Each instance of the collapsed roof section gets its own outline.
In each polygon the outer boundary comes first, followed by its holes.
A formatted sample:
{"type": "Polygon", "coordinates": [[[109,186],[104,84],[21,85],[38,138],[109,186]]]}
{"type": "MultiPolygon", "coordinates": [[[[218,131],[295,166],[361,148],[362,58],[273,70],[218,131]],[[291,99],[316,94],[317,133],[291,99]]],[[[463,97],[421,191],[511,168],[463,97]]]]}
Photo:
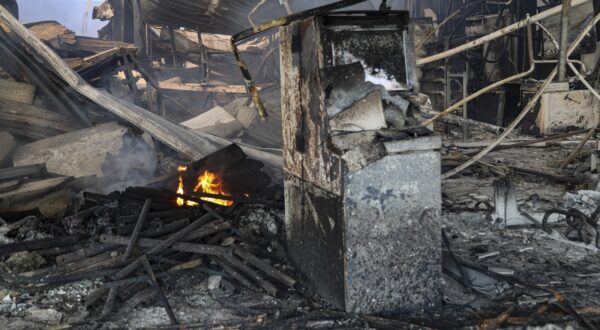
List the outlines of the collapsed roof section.
{"type": "Polygon", "coordinates": [[[15,72],[21,72],[25,79],[33,84],[60,105],[65,106],[85,124],[90,125],[86,110],[82,105],[87,103],[107,110],[127,122],[146,132],[158,140],[190,159],[199,159],[229,144],[227,140],[207,136],[202,138],[199,134],[139,107],[119,99],[102,90],[95,88],[78,75],[52,50],[17,20],[4,8],[0,6],[0,50],[4,59],[12,59],[18,68],[15,72]],[[80,101],[80,105],[74,104],[73,99],[80,101]]]}

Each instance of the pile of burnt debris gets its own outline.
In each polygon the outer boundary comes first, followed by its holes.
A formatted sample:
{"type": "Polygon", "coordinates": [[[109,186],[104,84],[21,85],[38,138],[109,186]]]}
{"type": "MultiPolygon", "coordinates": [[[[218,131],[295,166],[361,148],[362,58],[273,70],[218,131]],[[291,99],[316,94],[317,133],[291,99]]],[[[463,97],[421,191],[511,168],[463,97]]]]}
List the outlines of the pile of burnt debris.
{"type": "MultiPolygon", "coordinates": [[[[459,93],[450,85],[456,63],[435,64],[486,39],[441,52],[437,36],[468,7],[455,11],[441,21],[411,19],[406,11],[383,11],[330,13],[335,9],[363,2],[344,0],[306,12],[302,1],[266,1],[111,0],[94,9],[94,18],[110,21],[96,38],[78,36],[56,21],[22,24],[0,5],[0,329],[108,329],[131,328],[166,329],[366,329],[581,328],[600,329],[600,168],[600,141],[596,124],[599,95],[595,89],[572,91],[580,83],[551,83],[556,71],[543,81],[522,81],[523,100],[510,101],[511,89],[491,91],[500,97],[497,119],[477,121],[487,103],[470,112],[466,87],[459,93]],[[548,121],[552,101],[561,100],[581,113],[548,121]],[[524,108],[515,125],[506,125],[514,112],[503,112],[511,106],[524,108]],[[293,12],[298,13],[261,25],[254,22],[293,12]],[[539,131],[540,139],[524,134],[539,131]],[[462,107],[464,116],[450,114],[462,107]],[[521,132],[514,128],[525,117],[521,132]],[[526,117],[540,99],[541,106],[526,117]]],[[[512,43],[486,51],[499,56],[513,53],[519,60],[515,68],[528,59],[532,68],[548,60],[534,57],[531,30],[515,35],[523,49],[514,51],[512,43]]],[[[499,38],[550,16],[517,22],[514,30],[486,31],[501,15],[471,19],[465,29],[481,39],[479,29],[499,38]]],[[[588,35],[600,19],[584,20],[593,2],[578,0],[580,33],[574,43],[589,44],[588,35]]],[[[488,62],[471,68],[499,80],[501,72],[488,62]]]]}

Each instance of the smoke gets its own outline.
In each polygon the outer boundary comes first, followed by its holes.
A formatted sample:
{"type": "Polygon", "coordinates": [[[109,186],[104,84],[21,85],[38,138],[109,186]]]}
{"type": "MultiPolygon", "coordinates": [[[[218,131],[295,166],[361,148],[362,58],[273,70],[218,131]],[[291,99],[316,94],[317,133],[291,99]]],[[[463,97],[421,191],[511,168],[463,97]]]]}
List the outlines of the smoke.
{"type": "Polygon", "coordinates": [[[149,180],[154,177],[157,167],[157,155],[155,149],[142,136],[129,133],[123,136],[123,145],[117,154],[109,154],[105,160],[101,167],[104,175],[100,180],[97,188],[100,193],[109,193],[113,191],[122,190],[128,187],[144,185],[149,180]]]}

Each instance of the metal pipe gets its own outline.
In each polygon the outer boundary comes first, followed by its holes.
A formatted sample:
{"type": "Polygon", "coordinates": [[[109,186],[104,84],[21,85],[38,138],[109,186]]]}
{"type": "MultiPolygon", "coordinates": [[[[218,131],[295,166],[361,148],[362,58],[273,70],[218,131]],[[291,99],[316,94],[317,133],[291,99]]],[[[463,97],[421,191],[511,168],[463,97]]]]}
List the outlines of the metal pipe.
{"type": "Polygon", "coordinates": [[[343,0],[337,2],[294,14],[289,16],[277,18],[277,19],[263,23],[241,32],[231,37],[231,44],[235,59],[242,73],[247,93],[251,96],[254,104],[259,114],[263,120],[267,119],[268,115],[261,99],[255,83],[242,57],[239,49],[237,43],[259,33],[264,32],[273,28],[287,25],[293,22],[297,21],[343,8],[361,3],[367,0],[343,0]]]}
{"type": "Polygon", "coordinates": [[[490,91],[507,83],[523,78],[534,72],[535,64],[532,45],[532,40],[531,25],[528,25],[528,51],[530,62],[530,67],[527,71],[517,74],[494,83],[472,94],[456,103],[447,109],[443,111],[431,118],[423,122],[422,125],[426,126],[431,124],[438,119],[451,113],[458,109],[465,104],[474,99],[490,91]]]}
{"type": "MultiPolygon", "coordinates": [[[[466,162],[450,171],[443,174],[442,178],[445,179],[449,178],[459,173],[474,164],[486,155],[503,141],[514,129],[537,103],[543,94],[548,85],[557,75],[557,67],[550,74],[526,106],[517,117],[497,139],[472,158],[466,162]]],[[[571,45],[566,55],[569,56],[582,41],[589,32],[600,20],[600,14],[598,14],[584,29],[571,45]]]]}
{"type": "MultiPolygon", "coordinates": [[[[492,33],[449,50],[428,57],[422,58],[417,60],[417,66],[422,66],[426,64],[440,60],[445,58],[482,45],[486,43],[504,36],[520,29],[531,23],[538,22],[549,17],[556,15],[562,11],[562,5],[559,5],[523,20],[515,23],[492,33]]],[[[572,0],[571,7],[576,7],[591,2],[591,0],[572,0]]]]}
{"type": "MultiPolygon", "coordinates": [[[[596,99],[600,101],[600,95],[596,89],[591,85],[574,65],[573,63],[579,64],[584,72],[587,70],[583,62],[576,60],[569,60],[567,56],[567,64],[586,88],[596,97],[596,99]]],[[[535,24],[540,27],[540,28],[549,38],[558,50],[559,49],[559,45],[554,36],[550,33],[546,27],[539,23],[535,24]]],[[[537,60],[536,62],[538,63],[553,62],[557,61],[541,61],[537,60]]]]}
{"type": "Polygon", "coordinates": [[[563,0],[562,12],[561,16],[561,28],[560,49],[559,54],[558,77],[558,81],[563,83],[566,79],[567,55],[567,51],[569,40],[569,28],[570,18],[571,0],[563,0]]]}

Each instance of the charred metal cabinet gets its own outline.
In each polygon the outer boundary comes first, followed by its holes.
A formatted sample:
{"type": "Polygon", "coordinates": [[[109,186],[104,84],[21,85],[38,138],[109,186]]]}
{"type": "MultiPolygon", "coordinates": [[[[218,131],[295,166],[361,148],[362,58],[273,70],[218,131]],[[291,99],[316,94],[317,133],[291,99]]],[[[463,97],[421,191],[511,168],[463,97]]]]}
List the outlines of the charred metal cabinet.
{"type": "Polygon", "coordinates": [[[316,17],[292,24],[280,30],[281,48],[282,106],[287,247],[293,262],[321,296],[337,308],[358,313],[405,312],[437,306],[441,301],[441,230],[440,226],[441,188],[440,139],[432,135],[417,138],[380,140],[376,131],[364,131],[335,135],[329,124],[332,92],[354,78],[349,66],[360,63],[364,72],[362,78],[405,98],[418,92],[414,48],[407,12],[362,14],[340,14],[316,17]],[[358,146],[356,150],[343,154],[336,143],[341,138],[345,144],[358,146]],[[332,72],[337,72],[338,78],[327,77],[332,72]]]}

